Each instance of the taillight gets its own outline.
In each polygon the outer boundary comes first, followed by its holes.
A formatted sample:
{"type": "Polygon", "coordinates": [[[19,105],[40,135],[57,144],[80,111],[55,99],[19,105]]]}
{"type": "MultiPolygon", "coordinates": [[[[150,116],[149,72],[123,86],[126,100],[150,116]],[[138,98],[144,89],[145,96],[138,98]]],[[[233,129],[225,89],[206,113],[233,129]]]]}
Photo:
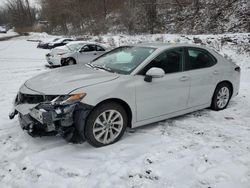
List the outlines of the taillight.
{"type": "Polygon", "coordinates": [[[235,69],[235,71],[240,72],[241,70],[241,69],[238,65],[235,69]]]}

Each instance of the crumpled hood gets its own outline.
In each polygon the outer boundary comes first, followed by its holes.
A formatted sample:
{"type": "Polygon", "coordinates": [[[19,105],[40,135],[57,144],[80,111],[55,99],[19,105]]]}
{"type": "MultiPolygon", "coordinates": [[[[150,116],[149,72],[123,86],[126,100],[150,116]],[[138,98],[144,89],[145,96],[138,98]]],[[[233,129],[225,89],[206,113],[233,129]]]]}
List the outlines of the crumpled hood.
{"type": "Polygon", "coordinates": [[[99,70],[96,70],[88,67],[84,65],[79,65],[74,66],[70,66],[63,68],[59,68],[55,70],[44,73],[34,77],[26,81],[24,85],[28,88],[36,92],[47,95],[62,95],[67,94],[71,92],[76,89],[93,85],[113,80],[119,77],[119,75],[99,70]]]}

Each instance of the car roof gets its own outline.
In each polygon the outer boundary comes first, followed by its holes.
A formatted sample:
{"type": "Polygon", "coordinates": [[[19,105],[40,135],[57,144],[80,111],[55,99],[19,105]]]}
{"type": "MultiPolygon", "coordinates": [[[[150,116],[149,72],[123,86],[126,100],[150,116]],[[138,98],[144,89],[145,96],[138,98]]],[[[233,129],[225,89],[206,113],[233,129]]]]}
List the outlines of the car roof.
{"type": "Polygon", "coordinates": [[[64,41],[65,40],[74,40],[71,38],[60,38],[53,43],[59,43],[64,41]]]}
{"type": "Polygon", "coordinates": [[[70,42],[66,45],[75,44],[81,44],[85,45],[90,44],[91,45],[92,44],[93,45],[97,45],[102,47],[106,49],[110,48],[109,47],[108,45],[96,42],[86,41],[74,41],[70,42]]]}
{"type": "Polygon", "coordinates": [[[85,41],[72,41],[70,42],[66,45],[75,44],[87,44],[87,42],[85,41]]]}
{"type": "Polygon", "coordinates": [[[148,42],[150,43],[144,43],[134,44],[130,46],[145,47],[149,47],[159,49],[166,49],[178,47],[196,47],[206,49],[208,49],[204,46],[192,44],[182,43],[159,43],[161,42],[157,43],[152,43],[148,42]]]}

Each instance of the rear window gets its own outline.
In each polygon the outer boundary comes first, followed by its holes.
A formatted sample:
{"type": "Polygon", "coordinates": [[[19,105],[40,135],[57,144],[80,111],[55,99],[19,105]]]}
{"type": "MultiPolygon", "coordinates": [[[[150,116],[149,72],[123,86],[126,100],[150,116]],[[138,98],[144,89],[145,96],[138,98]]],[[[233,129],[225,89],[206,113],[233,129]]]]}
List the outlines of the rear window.
{"type": "Polygon", "coordinates": [[[189,70],[198,69],[210,67],[216,64],[217,60],[207,51],[202,49],[196,48],[189,48],[187,49],[187,53],[188,61],[186,66],[186,70],[189,70]]]}

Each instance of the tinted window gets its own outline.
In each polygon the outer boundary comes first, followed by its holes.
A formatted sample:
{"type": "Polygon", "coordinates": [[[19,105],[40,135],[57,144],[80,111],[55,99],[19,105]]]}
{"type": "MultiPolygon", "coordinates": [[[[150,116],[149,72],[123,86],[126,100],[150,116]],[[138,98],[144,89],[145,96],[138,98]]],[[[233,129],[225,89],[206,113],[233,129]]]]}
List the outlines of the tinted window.
{"type": "Polygon", "coordinates": [[[166,74],[171,73],[179,72],[182,71],[183,57],[183,52],[184,52],[182,48],[178,48],[180,49],[169,50],[164,52],[157,57],[150,63],[145,67],[141,74],[146,74],[146,73],[149,69],[153,67],[162,68],[165,72],[166,74]]]}
{"type": "Polygon", "coordinates": [[[188,62],[186,66],[186,70],[188,70],[204,68],[212,66],[215,64],[216,64],[216,59],[208,52],[204,50],[200,49],[192,48],[188,48],[187,53],[188,58],[188,62]]]}
{"type": "Polygon", "coordinates": [[[105,51],[105,49],[100,46],[97,45],[96,47],[96,51],[105,51]]]}
{"type": "Polygon", "coordinates": [[[87,45],[83,47],[82,50],[82,51],[87,52],[95,51],[95,45],[87,45]]]}

